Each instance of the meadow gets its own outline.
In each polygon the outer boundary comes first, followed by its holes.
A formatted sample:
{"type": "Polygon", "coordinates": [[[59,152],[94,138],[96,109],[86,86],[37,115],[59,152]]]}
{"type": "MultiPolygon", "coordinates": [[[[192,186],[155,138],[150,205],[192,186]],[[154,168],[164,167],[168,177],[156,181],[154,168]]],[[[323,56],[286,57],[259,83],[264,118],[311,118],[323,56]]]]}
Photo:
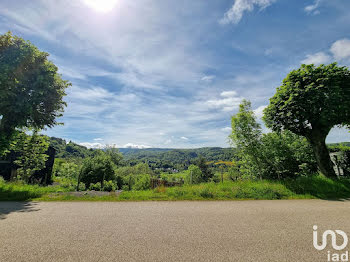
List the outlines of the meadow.
{"type": "Polygon", "coordinates": [[[0,180],[0,201],[22,201],[26,200],[41,201],[156,201],[199,200],[260,200],[289,199],[331,199],[338,200],[350,198],[350,180],[346,179],[334,180],[318,175],[310,177],[302,177],[292,180],[275,181],[265,180],[250,180],[228,181],[217,183],[212,182],[193,185],[184,185],[180,187],[165,187],[161,186],[154,189],[123,191],[121,193],[111,192],[106,195],[100,196],[93,196],[83,193],[79,196],[69,194],[69,190],[65,187],[55,186],[42,187],[37,185],[28,185],[21,183],[7,183],[0,180]]]}

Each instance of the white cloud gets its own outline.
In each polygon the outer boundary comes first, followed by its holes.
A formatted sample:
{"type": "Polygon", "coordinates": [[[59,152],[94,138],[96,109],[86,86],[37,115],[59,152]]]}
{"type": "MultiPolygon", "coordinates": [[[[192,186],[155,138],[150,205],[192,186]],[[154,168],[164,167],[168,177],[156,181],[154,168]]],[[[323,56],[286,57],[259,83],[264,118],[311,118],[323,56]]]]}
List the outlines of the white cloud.
{"type": "Polygon", "coordinates": [[[242,97],[238,97],[236,92],[234,91],[222,91],[220,95],[222,98],[221,99],[209,100],[207,102],[208,107],[214,109],[219,109],[226,112],[229,111],[231,111],[238,107],[242,99],[242,97]]]}
{"type": "Polygon", "coordinates": [[[103,141],[103,139],[101,138],[96,138],[92,140],[96,141],[103,141]]]}
{"type": "Polygon", "coordinates": [[[300,62],[303,64],[316,64],[314,65],[326,64],[330,62],[331,61],[331,57],[327,54],[323,52],[317,52],[319,53],[312,54],[308,54],[305,59],[300,62]]]}
{"type": "Polygon", "coordinates": [[[139,144],[128,143],[124,145],[123,148],[129,148],[140,149],[151,148],[151,146],[139,144]]]}
{"type": "Polygon", "coordinates": [[[350,40],[345,38],[337,41],[333,43],[330,49],[330,50],[336,59],[339,60],[345,59],[350,57],[350,40]]]}
{"type": "Polygon", "coordinates": [[[335,41],[332,45],[328,51],[332,54],[330,55],[325,52],[319,52],[312,54],[308,54],[305,59],[300,62],[303,64],[313,64],[317,65],[330,63],[333,60],[342,60],[350,58],[350,40],[346,38],[335,41]]]}
{"type": "Polygon", "coordinates": [[[253,110],[254,113],[256,117],[261,119],[263,116],[263,110],[268,106],[266,105],[262,105],[264,106],[259,106],[257,109],[253,110]]]}
{"type": "Polygon", "coordinates": [[[214,79],[216,76],[212,75],[206,75],[202,77],[201,80],[202,81],[206,83],[211,83],[214,79]]]}
{"type": "Polygon", "coordinates": [[[233,97],[237,96],[237,92],[235,91],[225,91],[221,92],[220,96],[225,97],[233,97]]]}
{"type": "Polygon", "coordinates": [[[87,142],[83,142],[78,144],[86,147],[89,148],[91,148],[101,149],[105,148],[105,145],[100,143],[93,143],[87,142]]]}
{"type": "Polygon", "coordinates": [[[93,101],[102,100],[107,99],[113,96],[113,94],[104,88],[98,87],[83,88],[76,85],[72,86],[74,87],[69,88],[67,93],[68,93],[70,99],[84,100],[93,101]]]}
{"type": "Polygon", "coordinates": [[[232,128],[230,127],[224,127],[226,128],[222,128],[221,131],[226,132],[231,132],[232,130],[232,128]]]}
{"type": "Polygon", "coordinates": [[[313,4],[311,5],[306,6],[304,9],[304,10],[306,13],[316,15],[320,13],[319,10],[316,9],[319,7],[321,0],[315,0],[313,4]]]}
{"type": "Polygon", "coordinates": [[[184,136],[182,136],[181,139],[184,140],[188,140],[188,138],[184,136]]]}
{"type": "Polygon", "coordinates": [[[230,24],[228,23],[238,24],[242,18],[244,13],[245,12],[249,12],[253,11],[254,7],[255,6],[260,7],[260,11],[261,10],[267,7],[277,0],[235,0],[235,2],[231,8],[225,13],[223,18],[218,21],[222,24],[230,24]]]}

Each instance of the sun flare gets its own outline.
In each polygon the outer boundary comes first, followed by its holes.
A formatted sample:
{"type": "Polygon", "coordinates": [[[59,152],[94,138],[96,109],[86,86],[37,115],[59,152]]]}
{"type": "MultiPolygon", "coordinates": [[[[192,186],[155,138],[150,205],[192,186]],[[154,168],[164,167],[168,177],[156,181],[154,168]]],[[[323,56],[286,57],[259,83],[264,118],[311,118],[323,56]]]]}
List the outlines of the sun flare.
{"type": "Polygon", "coordinates": [[[89,7],[93,9],[98,12],[105,13],[110,11],[114,8],[118,1],[119,0],[83,0],[84,3],[89,7]]]}

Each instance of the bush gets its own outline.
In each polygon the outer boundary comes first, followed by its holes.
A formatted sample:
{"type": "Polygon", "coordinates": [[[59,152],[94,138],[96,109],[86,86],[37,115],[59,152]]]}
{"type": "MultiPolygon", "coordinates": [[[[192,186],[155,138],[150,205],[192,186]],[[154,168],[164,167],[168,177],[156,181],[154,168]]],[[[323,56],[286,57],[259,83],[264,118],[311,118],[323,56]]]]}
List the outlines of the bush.
{"type": "Polygon", "coordinates": [[[65,160],[61,159],[56,159],[54,164],[53,171],[53,175],[57,177],[61,177],[72,178],[77,179],[81,168],[82,167],[73,162],[69,162],[65,160]]]}
{"type": "Polygon", "coordinates": [[[214,181],[216,183],[221,182],[221,174],[219,173],[215,173],[211,179],[213,183],[214,181]]]}
{"type": "Polygon", "coordinates": [[[86,189],[86,185],[83,183],[79,183],[78,189],[80,190],[78,191],[85,191],[86,189]]]}
{"type": "MultiPolygon", "coordinates": [[[[116,183],[118,184],[118,188],[126,188],[125,185],[128,187],[124,190],[132,190],[134,186],[138,179],[138,176],[141,174],[150,176],[153,175],[153,171],[149,168],[148,164],[142,163],[141,163],[134,166],[132,166],[120,167],[115,170],[116,177],[115,178],[116,183]]],[[[135,186],[139,188],[140,185],[135,186]]]]}
{"type": "Polygon", "coordinates": [[[203,182],[202,173],[201,169],[198,166],[194,165],[190,165],[187,171],[187,176],[185,180],[185,183],[188,184],[197,184],[203,182]]]}
{"type": "Polygon", "coordinates": [[[99,182],[95,183],[96,184],[92,183],[91,183],[89,187],[89,190],[101,191],[101,183],[99,182]]]}
{"type": "Polygon", "coordinates": [[[136,177],[136,179],[135,183],[132,188],[132,189],[137,190],[143,190],[150,189],[150,176],[146,174],[144,175],[140,175],[136,177]]]}
{"type": "Polygon", "coordinates": [[[129,191],[129,186],[127,185],[123,185],[122,188],[123,191],[129,191]]]}
{"type": "Polygon", "coordinates": [[[59,185],[63,188],[65,188],[70,191],[74,191],[76,188],[77,183],[75,179],[64,177],[55,177],[54,180],[54,182],[59,183],[59,185]]]}
{"type": "Polygon", "coordinates": [[[94,157],[85,159],[81,170],[80,179],[81,182],[85,183],[85,185],[95,184],[99,182],[100,184],[101,185],[105,179],[107,181],[115,179],[114,166],[110,157],[102,153],[100,153],[95,156],[94,157]]]}
{"type": "Polygon", "coordinates": [[[116,190],[116,186],[115,183],[111,180],[109,181],[104,181],[103,187],[103,191],[107,191],[109,192],[114,191],[116,190]]]}

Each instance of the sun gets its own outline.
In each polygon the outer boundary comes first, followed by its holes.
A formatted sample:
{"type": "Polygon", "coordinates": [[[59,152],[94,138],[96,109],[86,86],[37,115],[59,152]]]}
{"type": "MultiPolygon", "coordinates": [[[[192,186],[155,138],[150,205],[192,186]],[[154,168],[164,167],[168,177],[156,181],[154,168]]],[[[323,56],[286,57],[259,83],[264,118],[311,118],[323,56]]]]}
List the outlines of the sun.
{"type": "Polygon", "coordinates": [[[98,12],[105,13],[106,13],[112,10],[115,6],[119,0],[83,0],[84,3],[89,7],[93,9],[98,12]]]}

